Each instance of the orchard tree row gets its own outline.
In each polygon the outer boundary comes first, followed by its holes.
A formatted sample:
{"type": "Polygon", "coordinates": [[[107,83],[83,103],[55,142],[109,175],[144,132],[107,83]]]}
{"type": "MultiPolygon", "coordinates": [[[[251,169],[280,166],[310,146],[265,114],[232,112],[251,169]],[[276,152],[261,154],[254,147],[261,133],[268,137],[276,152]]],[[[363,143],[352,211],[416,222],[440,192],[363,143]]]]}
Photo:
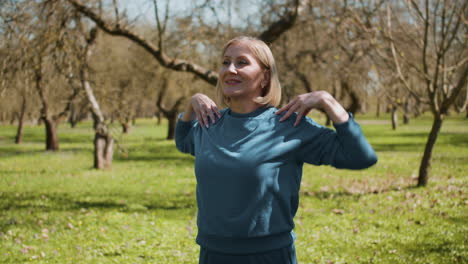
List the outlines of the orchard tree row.
{"type": "Polygon", "coordinates": [[[9,0],[0,2],[0,122],[18,123],[16,142],[22,141],[22,129],[25,122],[44,124],[46,132],[46,150],[59,150],[58,126],[66,121],[73,127],[83,119],[94,120],[95,168],[111,167],[115,136],[109,126],[112,122],[120,123],[123,133],[128,133],[136,118],[157,116],[168,120],[168,139],[173,139],[177,114],[193,93],[202,92],[214,98],[222,46],[227,40],[240,35],[256,36],[270,45],[277,61],[283,90],[283,102],[290,101],[296,94],[318,90],[327,90],[342,102],[350,113],[357,114],[374,110],[378,116],[383,109],[391,113],[393,130],[397,128],[397,113],[402,111],[405,124],[427,110],[433,115],[433,122],[420,166],[418,186],[427,185],[432,151],[444,119],[450,111],[465,112],[468,116],[467,105],[468,48],[466,43],[468,3],[462,0],[445,1],[431,0],[289,0],[275,1],[263,0],[215,1],[199,0],[187,1],[187,8],[174,8],[169,1],[147,0],[139,10],[151,9],[152,19],[145,19],[148,13],[136,14],[127,11],[126,1],[38,0],[9,0]]]}

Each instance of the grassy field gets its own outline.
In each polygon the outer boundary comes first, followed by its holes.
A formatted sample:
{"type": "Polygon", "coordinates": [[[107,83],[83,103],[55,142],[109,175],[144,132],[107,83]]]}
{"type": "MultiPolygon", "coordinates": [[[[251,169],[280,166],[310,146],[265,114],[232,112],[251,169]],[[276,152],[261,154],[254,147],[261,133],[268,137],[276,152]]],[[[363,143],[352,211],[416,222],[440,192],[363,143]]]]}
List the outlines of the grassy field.
{"type": "MultiPolygon", "coordinates": [[[[15,126],[0,126],[0,263],[197,263],[199,249],[194,240],[197,230],[196,223],[195,180],[193,173],[193,157],[177,152],[173,141],[165,141],[166,125],[156,126],[154,120],[139,120],[129,135],[118,135],[119,147],[111,170],[99,171],[92,169],[92,144],[93,132],[88,122],[73,129],[64,124],[59,129],[60,149],[57,153],[44,152],[44,127],[25,127],[24,144],[14,145],[15,126]]],[[[306,165],[301,189],[300,209],[296,217],[296,246],[299,263],[343,264],[348,263],[468,263],[468,213],[467,209],[468,159],[468,120],[460,118],[451,118],[445,122],[435,148],[429,187],[414,188],[418,167],[431,122],[427,117],[393,131],[385,121],[362,120],[364,132],[379,155],[379,163],[371,169],[356,172],[306,165]]]]}

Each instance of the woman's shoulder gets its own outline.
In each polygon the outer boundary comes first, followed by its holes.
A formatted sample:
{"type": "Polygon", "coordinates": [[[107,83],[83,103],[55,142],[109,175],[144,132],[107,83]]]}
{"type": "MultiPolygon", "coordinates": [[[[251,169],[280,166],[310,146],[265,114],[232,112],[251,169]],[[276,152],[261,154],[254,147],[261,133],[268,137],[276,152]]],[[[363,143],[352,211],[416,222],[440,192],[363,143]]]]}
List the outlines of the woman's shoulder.
{"type": "Polygon", "coordinates": [[[223,115],[228,112],[229,108],[227,107],[220,110],[221,115],[223,115]]]}
{"type": "Polygon", "coordinates": [[[275,107],[273,112],[272,113],[274,119],[276,124],[281,125],[287,127],[296,128],[308,128],[306,127],[313,128],[323,128],[325,127],[314,120],[314,119],[308,116],[303,116],[300,121],[298,125],[295,127],[293,126],[296,121],[298,114],[297,112],[293,112],[287,119],[280,122],[280,119],[288,112],[283,112],[279,114],[275,114],[278,110],[280,110],[275,107]]]}

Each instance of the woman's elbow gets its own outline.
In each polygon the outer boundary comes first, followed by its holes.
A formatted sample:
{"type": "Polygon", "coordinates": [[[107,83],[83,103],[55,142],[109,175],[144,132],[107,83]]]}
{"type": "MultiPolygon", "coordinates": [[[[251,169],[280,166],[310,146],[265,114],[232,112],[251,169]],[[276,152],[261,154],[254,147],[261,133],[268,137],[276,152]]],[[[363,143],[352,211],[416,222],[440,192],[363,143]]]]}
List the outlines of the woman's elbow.
{"type": "Polygon", "coordinates": [[[181,152],[184,153],[188,153],[188,151],[185,145],[181,142],[178,142],[176,139],[176,144],[175,144],[177,149],[181,152]]]}
{"type": "Polygon", "coordinates": [[[378,157],[374,151],[374,154],[373,152],[371,156],[370,154],[366,161],[366,166],[367,164],[366,168],[368,168],[374,165],[378,162],[378,157]]]}
{"type": "Polygon", "coordinates": [[[366,169],[370,167],[371,167],[377,163],[378,159],[378,158],[375,152],[374,152],[366,155],[364,155],[363,159],[359,162],[359,166],[355,169],[366,169]]]}

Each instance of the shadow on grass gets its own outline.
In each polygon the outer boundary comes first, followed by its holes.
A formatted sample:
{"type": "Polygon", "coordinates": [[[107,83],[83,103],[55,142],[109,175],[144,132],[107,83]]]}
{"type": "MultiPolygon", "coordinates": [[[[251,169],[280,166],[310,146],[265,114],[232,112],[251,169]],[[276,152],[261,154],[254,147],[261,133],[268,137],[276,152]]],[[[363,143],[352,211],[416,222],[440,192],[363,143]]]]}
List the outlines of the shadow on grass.
{"type": "MultiPolygon", "coordinates": [[[[391,241],[391,247],[395,249],[400,261],[397,263],[466,263],[463,251],[461,249],[460,242],[463,241],[463,237],[449,241],[440,233],[434,233],[432,232],[430,237],[429,237],[424,241],[420,241],[420,239],[410,240],[406,243],[394,240],[391,241]],[[454,250],[458,248],[461,250],[454,250]]],[[[374,256],[370,256],[369,260],[360,262],[358,263],[375,263],[374,260],[376,254],[380,254],[378,263],[394,263],[391,256],[392,254],[385,250],[379,251],[374,251],[374,256]]],[[[374,248],[378,243],[377,247],[382,246],[382,250],[386,247],[383,243],[377,242],[371,242],[375,245],[370,245],[365,243],[352,249],[356,252],[369,252],[369,247],[374,248]]],[[[416,229],[421,228],[418,226],[413,227],[416,229]]],[[[362,257],[362,254],[356,254],[358,255],[362,257]]]]}
{"type": "Polygon", "coordinates": [[[128,156],[116,155],[114,159],[122,162],[141,161],[152,161],[156,162],[159,161],[163,161],[166,163],[177,162],[178,164],[182,163],[188,166],[193,165],[194,159],[192,155],[180,153],[176,148],[175,145],[170,145],[156,146],[134,146],[128,149],[128,156]]]}
{"type": "MultiPolygon", "coordinates": [[[[386,144],[378,143],[373,143],[372,145],[376,151],[380,151],[385,152],[385,151],[410,152],[418,152],[423,151],[428,137],[428,133],[409,132],[405,132],[394,135],[385,136],[392,139],[393,137],[395,143],[384,143],[386,144]],[[420,142],[406,143],[397,143],[401,138],[410,138],[420,142]]],[[[444,132],[439,135],[437,139],[436,145],[445,144],[443,145],[464,146],[468,146],[468,133],[458,132],[444,132]]]]}
{"type": "Polygon", "coordinates": [[[438,157],[433,157],[433,161],[435,162],[439,162],[445,164],[455,164],[459,165],[464,164],[468,164],[468,157],[466,156],[454,157],[440,156],[436,156],[438,157]]]}
{"type": "MultiPolygon", "coordinates": [[[[61,142],[62,143],[70,144],[71,143],[82,143],[89,142],[92,144],[94,137],[94,132],[88,134],[79,130],[75,133],[67,134],[66,131],[61,131],[59,127],[58,132],[58,136],[59,146],[61,142]]],[[[23,142],[28,143],[35,143],[39,144],[43,143],[45,146],[45,133],[38,133],[37,130],[25,130],[23,137],[23,142]]],[[[14,143],[16,135],[12,134],[13,135],[7,135],[3,137],[3,140],[14,143]]]]}
{"type": "Polygon", "coordinates": [[[58,151],[48,151],[44,149],[25,149],[14,147],[0,147],[0,157],[4,157],[23,156],[28,155],[45,154],[58,155],[68,153],[76,153],[80,152],[87,153],[91,153],[92,149],[88,147],[75,147],[59,149],[58,151]]]}
{"type": "Polygon", "coordinates": [[[424,147],[424,145],[419,143],[397,143],[385,144],[373,143],[372,146],[376,152],[419,152],[423,151],[424,147]]]}
{"type": "Polygon", "coordinates": [[[399,191],[416,189],[420,188],[414,185],[407,185],[409,186],[390,187],[392,188],[383,189],[372,191],[362,192],[358,193],[354,193],[346,191],[301,191],[300,194],[307,197],[312,197],[320,200],[340,198],[347,197],[351,197],[357,199],[358,199],[363,196],[370,195],[386,193],[386,192],[399,191]]]}
{"type": "Polygon", "coordinates": [[[443,262],[437,262],[440,263],[463,263],[464,257],[462,256],[465,254],[461,251],[453,250],[457,248],[461,248],[459,244],[456,240],[452,241],[447,241],[447,238],[442,236],[440,233],[437,237],[433,237],[437,234],[431,233],[431,237],[430,237],[425,241],[418,241],[411,243],[399,243],[399,247],[402,253],[404,251],[404,255],[411,256],[422,256],[432,254],[438,255],[437,256],[438,261],[446,260],[443,262]]]}
{"type": "Polygon", "coordinates": [[[24,149],[12,147],[0,147],[0,157],[8,157],[20,155],[22,156],[27,155],[32,155],[46,152],[46,151],[41,149],[39,150],[24,149]]]}
{"type": "Polygon", "coordinates": [[[195,198],[192,193],[188,194],[183,193],[179,194],[169,194],[165,197],[155,196],[161,199],[142,197],[136,197],[130,194],[114,195],[101,195],[86,196],[84,195],[75,197],[70,195],[59,193],[32,193],[2,192],[0,196],[0,211],[4,212],[10,210],[23,210],[32,211],[36,210],[41,212],[56,211],[76,211],[85,209],[87,210],[91,209],[104,211],[109,210],[118,210],[124,212],[131,212],[151,210],[179,210],[193,208],[195,207],[195,198]]]}

